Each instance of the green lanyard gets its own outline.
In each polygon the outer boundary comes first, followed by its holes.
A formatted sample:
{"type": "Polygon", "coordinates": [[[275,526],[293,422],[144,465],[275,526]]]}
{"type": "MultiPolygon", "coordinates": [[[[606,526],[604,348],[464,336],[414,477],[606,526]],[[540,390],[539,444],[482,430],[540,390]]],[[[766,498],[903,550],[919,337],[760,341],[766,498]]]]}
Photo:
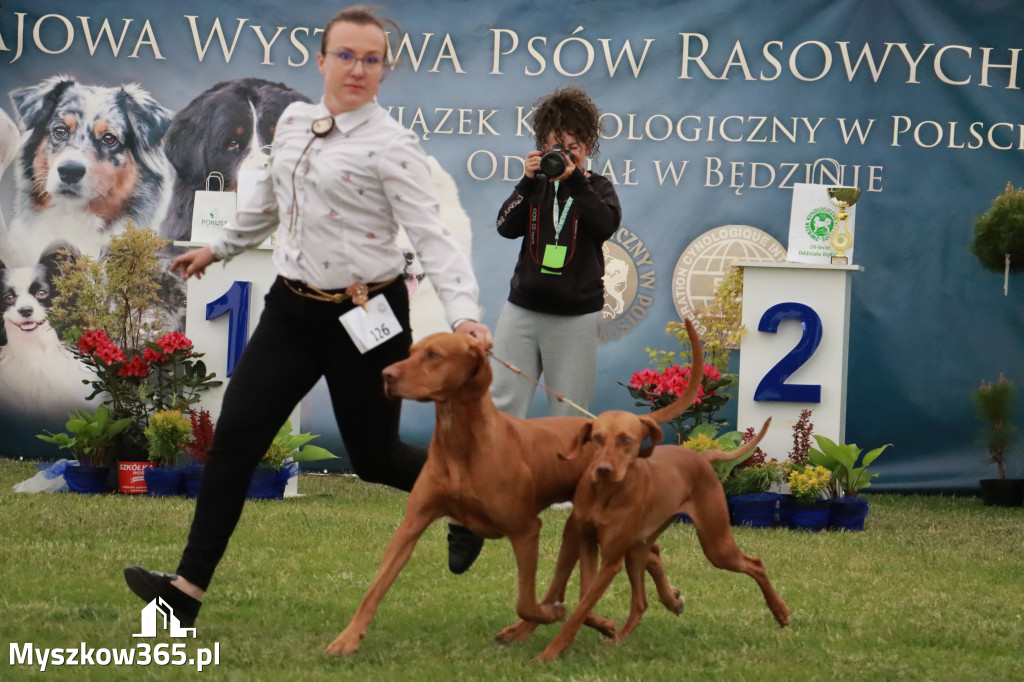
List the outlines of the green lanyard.
{"type": "Polygon", "coordinates": [[[564,208],[560,212],[558,197],[559,182],[557,180],[554,184],[555,194],[553,204],[553,219],[555,239],[553,243],[558,244],[560,235],[570,211],[571,206],[574,198],[570,196],[566,203],[564,208]]]}

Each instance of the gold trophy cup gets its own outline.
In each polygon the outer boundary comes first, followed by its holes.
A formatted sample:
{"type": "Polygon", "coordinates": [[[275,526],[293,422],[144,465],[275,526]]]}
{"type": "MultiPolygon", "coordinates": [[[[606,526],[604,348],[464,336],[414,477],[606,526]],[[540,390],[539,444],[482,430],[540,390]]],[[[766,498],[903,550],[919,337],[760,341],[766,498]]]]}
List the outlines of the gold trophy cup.
{"type": "Polygon", "coordinates": [[[831,259],[832,264],[849,264],[849,258],[844,252],[853,246],[853,234],[848,230],[847,223],[849,215],[847,209],[858,201],[862,189],[855,187],[839,187],[829,187],[827,191],[830,200],[839,210],[836,217],[839,223],[833,231],[829,242],[835,252],[831,259]]]}

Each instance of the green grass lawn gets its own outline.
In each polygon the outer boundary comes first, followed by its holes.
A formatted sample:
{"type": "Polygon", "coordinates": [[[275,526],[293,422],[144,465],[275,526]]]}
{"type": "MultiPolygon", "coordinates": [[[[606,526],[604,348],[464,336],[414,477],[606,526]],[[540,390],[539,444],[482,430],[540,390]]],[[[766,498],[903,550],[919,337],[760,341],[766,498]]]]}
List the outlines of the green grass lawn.
{"type": "MultiPolygon", "coordinates": [[[[139,639],[141,602],[123,585],[122,568],[131,563],[173,572],[183,546],[195,502],[124,495],[14,494],[10,486],[34,474],[34,464],[0,459],[0,680],[193,679],[197,672],[190,666],[104,667],[11,666],[10,643],[32,643],[37,648],[118,648],[186,642],[186,654],[219,644],[220,662],[202,674],[225,680],[759,680],[1022,680],[1024,671],[1024,509],[986,508],[973,498],[872,495],[866,533],[813,533],[735,528],[736,540],[746,553],[761,557],[778,592],[791,608],[791,626],[778,629],[753,579],[712,568],[703,557],[691,526],[674,525],[661,538],[666,570],[688,600],[683,616],[672,616],[659,604],[648,581],[651,606],[636,632],[622,644],[609,646],[586,628],[557,663],[533,661],[554,635],[557,626],[541,626],[527,643],[505,646],[492,640],[497,630],[514,621],[516,573],[510,546],[506,540],[488,541],[478,562],[462,577],[447,573],[444,523],[432,525],[382,605],[357,655],[347,659],[329,657],[321,653],[347,622],[373,578],[385,545],[404,512],[405,494],[343,476],[302,475],[296,500],[250,502],[204,604],[196,639],[139,639]]],[[[565,510],[544,512],[539,593],[552,571],[565,510]]],[[[597,609],[621,623],[628,611],[629,586],[624,574],[617,579],[597,609]]]]}

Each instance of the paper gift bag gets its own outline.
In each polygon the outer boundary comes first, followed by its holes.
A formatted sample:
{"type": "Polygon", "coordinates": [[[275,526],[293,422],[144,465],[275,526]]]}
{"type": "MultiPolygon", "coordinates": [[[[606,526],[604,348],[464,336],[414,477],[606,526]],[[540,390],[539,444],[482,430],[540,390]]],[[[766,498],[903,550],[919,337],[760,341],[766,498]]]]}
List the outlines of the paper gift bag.
{"type": "MultiPolygon", "coordinates": [[[[835,252],[830,243],[830,238],[834,230],[841,228],[838,218],[839,208],[830,201],[827,188],[839,185],[795,183],[792,196],[787,261],[820,264],[829,264],[835,252]]],[[[847,228],[851,234],[855,236],[855,205],[847,208],[848,217],[847,228]]],[[[850,263],[853,263],[854,247],[843,250],[850,263]]]]}
{"type": "Polygon", "coordinates": [[[191,242],[210,243],[221,228],[234,219],[236,210],[236,193],[232,191],[224,191],[224,178],[219,172],[213,172],[206,179],[205,190],[199,190],[195,191],[192,219],[191,242]],[[216,190],[210,189],[216,185],[216,190]]]}

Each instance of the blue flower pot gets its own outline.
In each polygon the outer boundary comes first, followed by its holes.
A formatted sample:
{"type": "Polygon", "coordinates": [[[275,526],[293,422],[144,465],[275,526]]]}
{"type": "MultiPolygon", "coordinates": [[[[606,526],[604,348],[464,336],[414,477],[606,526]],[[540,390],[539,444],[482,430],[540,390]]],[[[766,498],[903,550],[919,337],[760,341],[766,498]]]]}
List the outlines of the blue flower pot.
{"type": "Polygon", "coordinates": [[[849,496],[831,500],[828,526],[830,529],[856,531],[863,531],[866,517],[868,513],[868,504],[865,499],[853,496],[849,496]]]}
{"type": "Polygon", "coordinates": [[[779,521],[779,510],[781,494],[767,493],[753,493],[729,497],[727,500],[733,525],[744,525],[754,527],[765,528],[777,525],[779,521]]]}
{"type": "Polygon", "coordinates": [[[155,467],[144,470],[144,474],[148,496],[175,496],[185,494],[186,488],[185,469],[177,467],[155,467]]]}
{"type": "Polygon", "coordinates": [[[86,494],[107,493],[115,488],[111,484],[112,469],[108,467],[98,467],[81,463],[72,463],[64,470],[64,477],[71,492],[86,494]]]}
{"type": "Polygon", "coordinates": [[[789,528],[813,531],[823,530],[828,526],[830,515],[830,503],[826,500],[819,501],[812,503],[803,503],[793,500],[786,510],[786,516],[789,528]]]}
{"type": "Polygon", "coordinates": [[[248,492],[247,497],[255,499],[283,499],[285,488],[292,471],[291,466],[285,466],[276,470],[259,467],[255,470],[248,492]]]}
{"type": "Polygon", "coordinates": [[[192,465],[184,468],[185,486],[185,493],[188,498],[196,498],[198,494],[200,482],[202,477],[203,469],[203,465],[192,465]]]}

